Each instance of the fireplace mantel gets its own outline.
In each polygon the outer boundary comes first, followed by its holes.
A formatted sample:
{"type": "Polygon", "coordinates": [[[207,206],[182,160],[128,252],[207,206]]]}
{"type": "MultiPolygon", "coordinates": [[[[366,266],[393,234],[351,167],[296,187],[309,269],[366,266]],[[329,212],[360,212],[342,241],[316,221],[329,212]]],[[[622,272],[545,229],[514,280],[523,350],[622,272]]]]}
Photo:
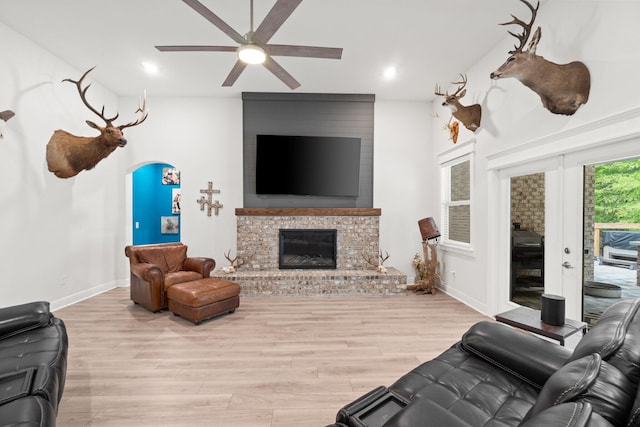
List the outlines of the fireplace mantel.
{"type": "Polygon", "coordinates": [[[242,295],[273,294],[296,294],[307,295],[330,294],[396,294],[406,292],[406,275],[390,267],[387,274],[377,273],[365,260],[377,258],[379,251],[379,222],[382,209],[374,208],[237,208],[235,212],[237,219],[237,256],[246,261],[240,270],[228,276],[219,271],[213,273],[213,277],[219,277],[239,283],[242,289],[242,295]],[[319,270],[280,270],[278,265],[279,255],[279,232],[288,229],[337,230],[336,268],[319,270]]]}
{"type": "Polygon", "coordinates": [[[235,212],[236,216],[381,216],[381,208],[236,208],[235,212]]]}

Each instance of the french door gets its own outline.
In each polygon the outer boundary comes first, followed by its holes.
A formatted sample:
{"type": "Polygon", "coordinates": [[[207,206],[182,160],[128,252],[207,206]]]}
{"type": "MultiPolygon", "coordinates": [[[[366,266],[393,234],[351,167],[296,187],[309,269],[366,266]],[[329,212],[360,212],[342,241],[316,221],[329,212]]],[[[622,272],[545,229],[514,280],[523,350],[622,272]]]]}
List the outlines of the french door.
{"type": "Polygon", "coordinates": [[[488,253],[490,261],[487,267],[487,308],[493,315],[519,305],[511,301],[511,234],[512,227],[511,208],[511,179],[518,176],[540,173],[544,174],[545,186],[544,205],[544,292],[565,296],[566,303],[566,317],[577,320],[582,318],[584,268],[593,261],[593,243],[588,241],[585,245],[585,232],[590,233],[589,224],[585,225],[584,203],[585,169],[597,164],[640,157],[640,107],[564,130],[487,156],[488,182],[490,190],[488,194],[488,253]]]}
{"type": "MultiPolygon", "coordinates": [[[[640,157],[640,140],[632,139],[624,142],[577,152],[565,156],[564,171],[567,188],[578,190],[567,195],[567,208],[564,214],[566,222],[572,220],[581,227],[569,226],[564,231],[564,240],[581,242],[581,260],[574,270],[566,273],[565,281],[572,284],[566,287],[574,306],[573,310],[580,313],[580,319],[592,325],[606,308],[620,299],[636,296],[637,273],[630,269],[633,265],[603,265],[598,261],[603,255],[596,246],[598,231],[595,226],[595,199],[593,195],[593,187],[597,178],[594,170],[596,165],[612,163],[640,157]],[[615,286],[602,288],[616,282],[624,282],[630,284],[631,290],[614,295],[615,286]]],[[[633,258],[637,263],[637,251],[633,258]]]]}
{"type": "Polygon", "coordinates": [[[544,240],[543,270],[540,291],[563,296],[566,301],[566,317],[583,320],[583,290],[584,270],[594,259],[593,246],[585,236],[585,230],[590,233],[589,224],[585,224],[584,199],[585,185],[590,185],[585,179],[585,169],[597,164],[632,158],[640,156],[640,140],[636,138],[553,156],[548,158],[498,169],[490,175],[490,184],[497,188],[496,196],[490,201],[489,217],[490,229],[493,234],[489,249],[495,256],[496,262],[489,270],[489,292],[494,292],[495,313],[502,312],[519,305],[525,305],[522,300],[514,297],[512,270],[513,266],[513,255],[514,207],[512,187],[515,180],[531,175],[544,176],[544,223],[542,236],[544,240]]]}
{"type": "Polygon", "coordinates": [[[559,236],[563,221],[557,214],[562,211],[562,156],[552,158],[528,163],[501,169],[498,174],[502,212],[498,233],[500,243],[498,248],[499,270],[508,274],[502,274],[502,284],[498,290],[500,304],[497,311],[504,311],[516,305],[522,305],[540,309],[540,297],[542,293],[562,293],[560,288],[562,268],[558,260],[558,253],[562,251],[562,241],[559,236]]]}

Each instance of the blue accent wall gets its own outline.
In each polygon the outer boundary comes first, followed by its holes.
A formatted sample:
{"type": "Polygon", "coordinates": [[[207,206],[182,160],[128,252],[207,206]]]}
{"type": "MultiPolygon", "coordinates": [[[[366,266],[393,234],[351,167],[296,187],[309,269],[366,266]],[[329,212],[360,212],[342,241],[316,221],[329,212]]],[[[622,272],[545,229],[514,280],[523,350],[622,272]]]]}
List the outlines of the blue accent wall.
{"type": "Polygon", "coordinates": [[[133,245],[175,242],[180,241],[180,215],[172,214],[172,190],[181,186],[179,185],[162,185],[162,168],[173,168],[173,165],[156,163],[143,166],[133,172],[132,185],[133,201],[132,199],[133,239],[133,245]],[[172,216],[178,221],[178,234],[161,234],[161,220],[162,216],[172,216]]]}

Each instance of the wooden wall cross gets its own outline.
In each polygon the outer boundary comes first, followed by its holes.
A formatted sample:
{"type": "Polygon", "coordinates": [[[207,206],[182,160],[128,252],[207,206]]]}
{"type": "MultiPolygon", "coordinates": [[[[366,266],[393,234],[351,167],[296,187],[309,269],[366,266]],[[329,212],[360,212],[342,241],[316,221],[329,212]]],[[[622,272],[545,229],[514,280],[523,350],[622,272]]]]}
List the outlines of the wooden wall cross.
{"type": "Polygon", "coordinates": [[[219,209],[223,207],[223,205],[219,203],[219,200],[212,201],[212,194],[219,194],[220,190],[213,189],[213,184],[209,180],[207,189],[201,189],[199,193],[208,194],[206,199],[204,195],[199,199],[195,201],[200,204],[201,211],[204,211],[206,205],[207,209],[207,215],[210,216],[213,209],[217,217],[219,213],[219,209]]]}

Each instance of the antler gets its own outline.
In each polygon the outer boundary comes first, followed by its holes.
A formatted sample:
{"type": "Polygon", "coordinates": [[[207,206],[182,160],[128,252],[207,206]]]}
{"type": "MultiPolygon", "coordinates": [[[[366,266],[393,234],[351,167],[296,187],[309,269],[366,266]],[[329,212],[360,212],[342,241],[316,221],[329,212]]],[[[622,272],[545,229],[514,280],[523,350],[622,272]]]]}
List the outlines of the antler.
{"type": "Polygon", "coordinates": [[[508,33],[517,38],[520,42],[519,46],[514,46],[516,50],[509,51],[510,54],[517,53],[522,51],[529,37],[531,32],[531,28],[535,20],[539,6],[539,0],[535,8],[531,4],[525,0],[520,0],[531,10],[532,16],[530,21],[528,24],[518,18],[512,14],[513,21],[500,24],[501,25],[509,25],[514,24],[519,25],[523,27],[523,34],[517,34],[508,30],[508,33]]]}
{"type": "Polygon", "coordinates": [[[148,115],[148,111],[146,109],[146,92],[145,90],[143,97],[140,102],[138,109],[137,108],[136,113],[140,112],[140,117],[136,120],[127,124],[118,126],[119,129],[122,130],[125,128],[135,126],[140,124],[145,121],[148,115]]]}
{"type": "Polygon", "coordinates": [[[460,85],[456,91],[452,96],[456,96],[465,88],[467,83],[467,79],[466,74],[464,76],[461,72],[460,75],[462,79],[462,81],[454,82],[451,83],[453,84],[460,85]]]}
{"type": "Polygon", "coordinates": [[[362,256],[365,261],[370,265],[377,267],[383,265],[386,260],[391,256],[385,251],[386,256],[383,257],[382,252],[382,250],[380,250],[378,255],[379,261],[374,263],[370,258],[366,258],[363,254],[362,256]]]}
{"type": "Polygon", "coordinates": [[[379,255],[380,262],[379,265],[383,265],[384,263],[390,256],[386,250],[385,252],[386,256],[384,258],[382,255],[382,250],[380,250],[379,255]]]}
{"type": "Polygon", "coordinates": [[[461,73],[460,74],[462,81],[454,82],[450,83],[453,84],[460,85],[456,91],[453,95],[449,95],[448,91],[442,93],[440,86],[436,83],[434,94],[439,96],[443,96],[447,98],[451,96],[457,96],[465,87],[467,83],[467,77],[461,73]]]}
{"type": "Polygon", "coordinates": [[[245,264],[245,262],[242,258],[238,259],[238,255],[232,259],[230,257],[230,249],[229,252],[224,255],[227,260],[229,261],[231,266],[235,268],[239,268],[241,266],[245,264]]]}
{"type": "Polygon", "coordinates": [[[75,81],[68,78],[63,80],[63,82],[67,81],[75,84],[82,100],[85,105],[91,111],[103,119],[108,126],[112,124],[112,122],[118,118],[118,112],[114,117],[109,119],[104,116],[104,107],[103,105],[101,113],[89,104],[86,98],[86,93],[89,88],[92,84],[88,84],[83,90],[82,87],[82,82],[87,75],[96,67],[94,66],[85,72],[79,80],[75,81]]]}
{"type": "Polygon", "coordinates": [[[374,267],[378,267],[379,265],[379,263],[375,262],[377,263],[372,262],[370,258],[367,258],[363,255],[362,254],[362,258],[370,265],[374,267]]]}
{"type": "Polygon", "coordinates": [[[442,93],[440,88],[438,84],[436,84],[434,93],[435,95],[449,97],[448,92],[442,93]]]}
{"type": "MultiPolygon", "coordinates": [[[[67,81],[75,84],[80,95],[81,99],[87,108],[101,118],[105,122],[107,126],[112,126],[112,122],[116,120],[119,116],[118,112],[114,117],[110,118],[105,117],[104,113],[105,107],[103,106],[100,112],[89,104],[86,98],[86,94],[91,84],[89,84],[82,90],[82,83],[84,79],[95,67],[95,66],[85,72],[79,80],[75,81],[71,79],[64,79],[63,82],[67,81]]],[[[136,113],[140,112],[140,117],[136,120],[127,124],[118,126],[120,130],[140,124],[147,118],[148,114],[146,107],[146,91],[144,96],[136,112],[136,113]]]]}

